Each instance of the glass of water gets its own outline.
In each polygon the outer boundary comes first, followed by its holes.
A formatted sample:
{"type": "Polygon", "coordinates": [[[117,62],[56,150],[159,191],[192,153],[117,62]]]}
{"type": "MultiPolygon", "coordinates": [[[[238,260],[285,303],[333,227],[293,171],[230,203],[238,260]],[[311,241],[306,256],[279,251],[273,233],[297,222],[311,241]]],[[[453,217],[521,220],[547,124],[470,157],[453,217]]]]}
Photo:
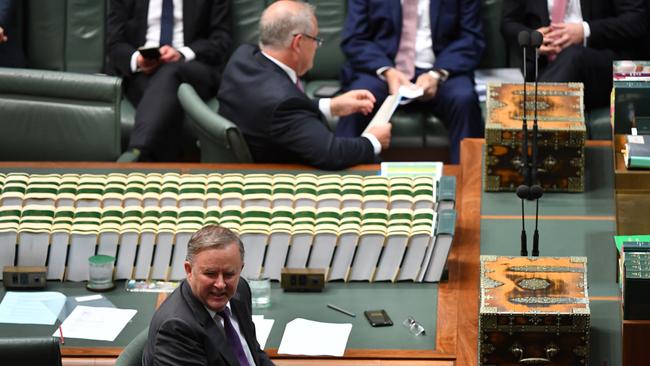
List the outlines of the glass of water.
{"type": "Polygon", "coordinates": [[[253,307],[260,308],[268,307],[270,304],[271,290],[270,279],[265,277],[259,278],[248,278],[247,281],[249,284],[251,291],[252,299],[252,303],[253,307]]]}

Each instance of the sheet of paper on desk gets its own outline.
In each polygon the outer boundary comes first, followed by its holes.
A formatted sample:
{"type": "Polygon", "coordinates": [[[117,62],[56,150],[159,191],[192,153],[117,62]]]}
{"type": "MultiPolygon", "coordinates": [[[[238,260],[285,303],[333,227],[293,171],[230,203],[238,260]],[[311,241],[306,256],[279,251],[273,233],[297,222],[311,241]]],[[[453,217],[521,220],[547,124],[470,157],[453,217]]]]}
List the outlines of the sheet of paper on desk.
{"type": "Polygon", "coordinates": [[[66,300],[66,296],[58,292],[7,292],[0,304],[0,323],[25,324],[31,324],[50,325],[54,324],[66,300]]]}
{"type": "Polygon", "coordinates": [[[297,318],[287,324],[277,354],[307,355],[312,356],[343,356],[352,327],[352,324],[348,323],[339,324],[318,322],[300,318],[297,318]]]}
{"type": "Polygon", "coordinates": [[[274,319],[265,319],[263,315],[252,315],[252,319],[255,326],[257,340],[261,348],[264,349],[274,323],[274,319]]]}
{"type": "MultiPolygon", "coordinates": [[[[75,338],[96,340],[109,341],[114,341],[119,334],[135,314],[138,310],[97,307],[77,306],[61,325],[61,328],[64,338],[75,338]]],[[[58,328],[52,335],[56,337],[60,335],[58,328]]]]}

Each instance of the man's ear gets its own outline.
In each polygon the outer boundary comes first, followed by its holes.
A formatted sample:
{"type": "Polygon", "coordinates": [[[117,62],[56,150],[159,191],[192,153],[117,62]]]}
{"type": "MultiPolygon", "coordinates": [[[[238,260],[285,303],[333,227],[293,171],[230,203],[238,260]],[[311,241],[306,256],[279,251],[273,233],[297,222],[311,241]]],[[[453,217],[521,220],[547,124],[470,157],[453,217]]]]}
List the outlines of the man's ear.
{"type": "Polygon", "coordinates": [[[186,260],[184,263],[184,268],[187,276],[190,276],[192,271],[192,267],[190,262],[186,260]]]}

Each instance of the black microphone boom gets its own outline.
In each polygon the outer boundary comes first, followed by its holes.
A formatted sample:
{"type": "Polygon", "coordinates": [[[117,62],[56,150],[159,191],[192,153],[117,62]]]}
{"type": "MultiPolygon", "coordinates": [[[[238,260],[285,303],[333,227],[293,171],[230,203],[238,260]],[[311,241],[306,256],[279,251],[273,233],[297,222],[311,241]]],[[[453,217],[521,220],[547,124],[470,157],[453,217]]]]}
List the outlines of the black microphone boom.
{"type": "Polygon", "coordinates": [[[524,203],[524,201],[529,198],[530,193],[530,188],[526,185],[520,185],[516,191],[517,196],[521,199],[522,213],[522,224],[521,239],[521,243],[520,256],[528,256],[527,247],[527,237],[525,227],[524,203]]]}
{"type": "Polygon", "coordinates": [[[537,180],[539,152],[538,139],[538,78],[539,74],[538,69],[538,49],[541,45],[543,41],[543,37],[541,33],[537,31],[533,31],[531,34],[530,46],[535,48],[535,73],[534,96],[534,114],[533,125],[532,148],[532,155],[531,178],[532,185],[529,192],[530,199],[535,200],[536,202],[535,225],[533,240],[532,256],[539,257],[539,233],[538,229],[539,209],[539,200],[543,194],[543,189],[537,180]]]}
{"type": "Polygon", "coordinates": [[[523,184],[529,187],[531,183],[530,179],[528,157],[528,148],[527,107],[527,55],[526,53],[527,49],[530,45],[531,39],[530,32],[523,30],[518,35],[518,41],[521,48],[522,46],[523,56],[523,76],[524,80],[523,87],[523,105],[522,128],[522,153],[521,151],[523,184]]]}

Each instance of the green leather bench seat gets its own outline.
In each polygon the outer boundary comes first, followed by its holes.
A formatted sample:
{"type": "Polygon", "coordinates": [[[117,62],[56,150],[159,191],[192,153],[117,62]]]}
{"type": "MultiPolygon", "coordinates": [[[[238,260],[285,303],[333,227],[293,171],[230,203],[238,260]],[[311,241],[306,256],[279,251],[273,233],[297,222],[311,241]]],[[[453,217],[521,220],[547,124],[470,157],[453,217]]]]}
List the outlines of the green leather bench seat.
{"type": "Polygon", "coordinates": [[[34,160],[93,161],[114,161],[120,154],[120,140],[119,102],[121,98],[121,79],[113,77],[40,70],[0,68],[0,110],[3,114],[0,123],[0,159],[20,161],[34,160]]]}

